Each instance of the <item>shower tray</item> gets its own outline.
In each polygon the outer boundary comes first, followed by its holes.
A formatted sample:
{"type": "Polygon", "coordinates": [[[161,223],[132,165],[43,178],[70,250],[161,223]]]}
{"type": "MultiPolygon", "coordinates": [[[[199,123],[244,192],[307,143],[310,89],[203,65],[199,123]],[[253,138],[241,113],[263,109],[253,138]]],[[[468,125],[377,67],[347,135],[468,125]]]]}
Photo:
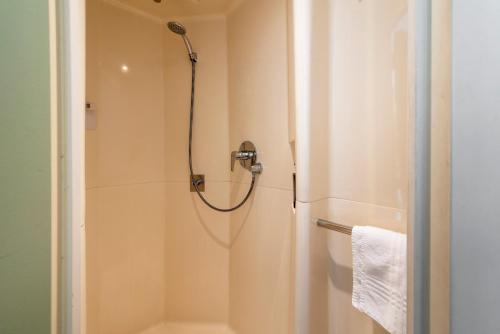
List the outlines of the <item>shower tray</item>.
{"type": "Polygon", "coordinates": [[[224,324],[217,324],[209,323],[205,324],[201,323],[163,323],[145,330],[139,334],[235,334],[235,332],[230,329],[228,325],[224,324]]]}

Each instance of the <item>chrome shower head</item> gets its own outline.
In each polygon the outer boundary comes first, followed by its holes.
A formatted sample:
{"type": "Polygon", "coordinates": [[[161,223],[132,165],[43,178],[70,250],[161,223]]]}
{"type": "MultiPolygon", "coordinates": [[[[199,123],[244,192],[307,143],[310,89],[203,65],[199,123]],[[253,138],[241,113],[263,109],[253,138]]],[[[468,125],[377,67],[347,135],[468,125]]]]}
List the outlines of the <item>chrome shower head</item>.
{"type": "Polygon", "coordinates": [[[180,35],[184,35],[186,34],[186,30],[184,26],[178,22],[172,21],[167,23],[168,28],[173,32],[180,35]]]}
{"type": "Polygon", "coordinates": [[[188,52],[190,60],[193,62],[197,62],[197,54],[193,51],[192,46],[188,37],[187,38],[187,33],[186,29],[183,25],[178,22],[172,21],[171,21],[167,23],[167,27],[173,32],[176,34],[180,35],[182,37],[188,52]]]}

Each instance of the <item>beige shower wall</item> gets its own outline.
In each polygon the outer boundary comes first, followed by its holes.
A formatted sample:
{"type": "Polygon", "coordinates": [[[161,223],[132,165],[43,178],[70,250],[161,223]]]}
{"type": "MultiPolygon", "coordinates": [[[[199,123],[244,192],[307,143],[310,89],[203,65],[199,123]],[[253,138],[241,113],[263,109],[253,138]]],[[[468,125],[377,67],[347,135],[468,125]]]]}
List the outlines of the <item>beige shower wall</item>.
{"type": "Polygon", "coordinates": [[[86,227],[87,231],[87,309],[89,334],[133,334],[162,320],[164,315],[165,215],[164,118],[162,28],[157,24],[116,8],[100,1],[87,1],[87,99],[96,105],[97,129],[86,131],[87,211],[86,227]],[[128,66],[129,72],[121,72],[124,65],[128,66]]]}
{"type": "MultiPolygon", "coordinates": [[[[165,317],[167,321],[184,322],[227,322],[229,309],[229,214],[214,212],[199,201],[196,196],[189,192],[188,155],[189,106],[191,85],[191,68],[182,39],[177,35],[168,32],[163,36],[165,73],[165,131],[166,211],[165,258],[166,262],[165,283],[165,317]]],[[[193,164],[195,173],[206,174],[206,197],[213,203],[222,207],[229,206],[229,133],[226,24],[224,17],[182,20],[199,55],[197,67],[195,116],[193,144],[193,164]]]]}
{"type": "MultiPolygon", "coordinates": [[[[287,9],[286,0],[247,0],[227,15],[229,63],[230,150],[237,150],[242,141],[251,140],[257,147],[259,158],[264,167],[264,172],[259,176],[254,195],[246,206],[231,214],[230,287],[230,310],[229,323],[237,334],[274,334],[289,333],[290,302],[292,229],[294,219],[292,209],[292,176],[293,160],[288,140],[287,9]]],[[[250,174],[238,165],[232,175],[231,202],[235,203],[243,197],[249,186],[250,174]]]]}
{"type": "Polygon", "coordinates": [[[199,55],[197,70],[197,94],[193,145],[194,171],[206,175],[206,196],[216,205],[225,207],[240,200],[248,188],[249,174],[237,166],[235,173],[230,173],[230,151],[237,149],[242,141],[248,139],[256,144],[265,169],[258,181],[254,195],[245,207],[231,214],[221,214],[207,208],[189,191],[187,155],[191,70],[182,39],[166,30],[162,22],[142,17],[98,0],[88,0],[88,100],[96,105],[97,129],[87,131],[87,158],[88,294],[89,334],[113,334],[136,333],[159,322],[229,322],[238,334],[284,334],[290,331],[292,225],[294,220],[292,209],[292,155],[288,141],[287,40],[287,9],[285,0],[244,1],[227,15],[182,20],[199,55]],[[122,72],[122,65],[128,65],[128,71],[122,72]]]}
{"type": "MultiPolygon", "coordinates": [[[[182,322],[227,322],[229,298],[229,215],[219,214],[207,209],[189,192],[187,156],[187,144],[191,71],[182,39],[167,30],[162,22],[146,18],[98,0],[89,0],[87,8],[87,100],[96,104],[97,128],[86,132],[87,204],[87,226],[88,334],[133,334],[163,321],[182,322]],[[121,70],[125,64],[129,71],[121,70]]],[[[226,24],[223,16],[183,21],[200,56],[197,81],[197,108],[195,120],[194,157],[195,171],[207,175],[207,196],[218,205],[227,206],[229,202],[229,151],[226,24]]]]}

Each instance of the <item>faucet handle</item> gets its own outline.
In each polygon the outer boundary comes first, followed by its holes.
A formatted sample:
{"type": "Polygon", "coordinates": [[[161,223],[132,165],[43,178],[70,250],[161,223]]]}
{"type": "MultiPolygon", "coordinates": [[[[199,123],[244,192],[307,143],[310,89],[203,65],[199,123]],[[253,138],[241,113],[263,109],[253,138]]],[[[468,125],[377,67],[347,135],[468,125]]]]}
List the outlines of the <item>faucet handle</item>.
{"type": "Polygon", "coordinates": [[[236,160],[240,160],[244,161],[249,160],[253,160],[256,155],[255,151],[251,151],[242,150],[238,151],[233,151],[231,154],[231,171],[234,171],[234,165],[236,160]]]}

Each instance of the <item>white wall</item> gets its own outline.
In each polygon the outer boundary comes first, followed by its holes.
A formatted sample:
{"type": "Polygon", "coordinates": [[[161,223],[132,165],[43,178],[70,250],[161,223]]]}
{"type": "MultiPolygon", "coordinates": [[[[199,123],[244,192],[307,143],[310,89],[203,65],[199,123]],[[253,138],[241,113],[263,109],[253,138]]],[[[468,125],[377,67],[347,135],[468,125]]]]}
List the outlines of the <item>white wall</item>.
{"type": "Polygon", "coordinates": [[[318,228],[314,223],[316,218],[323,218],[347,225],[373,225],[402,232],[406,230],[408,199],[408,150],[409,146],[408,67],[408,41],[407,2],[403,0],[388,0],[380,2],[335,0],[318,2],[295,0],[294,4],[296,99],[298,205],[297,210],[297,247],[296,322],[298,333],[355,333],[359,334],[384,333],[383,329],[351,306],[352,280],[352,261],[350,240],[344,235],[318,228]]]}
{"type": "Polygon", "coordinates": [[[497,316],[500,305],[500,290],[498,286],[500,279],[500,272],[498,264],[500,225],[499,226],[500,208],[497,201],[500,197],[499,177],[500,165],[500,93],[500,47],[498,35],[500,28],[500,2],[493,0],[468,1],[456,0],[453,4],[453,100],[452,123],[452,258],[451,295],[452,304],[451,325],[453,334],[470,333],[496,333],[500,331],[500,323],[497,316]]]}

